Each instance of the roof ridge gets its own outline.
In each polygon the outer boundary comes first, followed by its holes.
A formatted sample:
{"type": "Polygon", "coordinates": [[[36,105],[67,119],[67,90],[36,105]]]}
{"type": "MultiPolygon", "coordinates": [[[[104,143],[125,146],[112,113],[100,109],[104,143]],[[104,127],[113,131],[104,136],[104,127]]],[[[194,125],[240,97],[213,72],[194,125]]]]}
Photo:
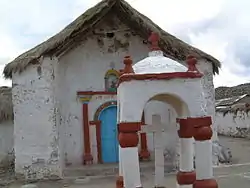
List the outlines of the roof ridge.
{"type": "Polygon", "coordinates": [[[146,38],[149,37],[144,35],[151,31],[157,31],[160,35],[161,40],[160,40],[162,51],[164,51],[168,57],[177,60],[181,61],[185,60],[186,56],[191,54],[199,58],[205,59],[213,64],[213,70],[215,74],[219,72],[220,63],[217,59],[206,53],[188,44],[167,32],[162,29],[157,25],[150,19],[138,11],[134,8],[127,2],[123,0],[103,0],[87,10],[67,26],[58,33],[42,43],[38,45],[26,52],[22,54],[6,65],[3,72],[5,78],[12,78],[12,73],[17,72],[21,72],[25,70],[29,65],[34,63],[38,63],[39,58],[45,55],[50,55],[55,54],[58,50],[62,50],[61,47],[66,45],[62,44],[70,44],[80,40],[74,40],[79,34],[83,35],[89,31],[93,27],[118,3],[120,4],[117,6],[119,13],[124,15],[117,15],[121,17],[128,16],[125,18],[129,22],[131,27],[137,28],[137,32],[146,38]]]}

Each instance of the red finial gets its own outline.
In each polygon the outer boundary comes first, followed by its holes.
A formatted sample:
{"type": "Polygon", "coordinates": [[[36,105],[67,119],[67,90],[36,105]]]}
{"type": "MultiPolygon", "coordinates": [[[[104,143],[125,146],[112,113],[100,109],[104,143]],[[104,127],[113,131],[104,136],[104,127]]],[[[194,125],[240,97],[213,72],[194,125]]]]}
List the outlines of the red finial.
{"type": "Polygon", "coordinates": [[[197,60],[193,55],[188,55],[187,58],[186,63],[187,61],[188,67],[188,71],[186,72],[197,72],[198,74],[199,70],[196,68],[197,60]]]}
{"type": "Polygon", "coordinates": [[[160,50],[159,45],[158,47],[159,39],[159,35],[157,33],[153,32],[152,32],[148,40],[150,43],[151,41],[151,45],[150,49],[151,51],[155,51],[160,50]]]}
{"type": "Polygon", "coordinates": [[[132,64],[133,62],[130,56],[125,56],[124,58],[124,62],[123,60],[125,66],[123,71],[123,75],[125,73],[134,73],[134,71],[132,67],[132,64]]]}

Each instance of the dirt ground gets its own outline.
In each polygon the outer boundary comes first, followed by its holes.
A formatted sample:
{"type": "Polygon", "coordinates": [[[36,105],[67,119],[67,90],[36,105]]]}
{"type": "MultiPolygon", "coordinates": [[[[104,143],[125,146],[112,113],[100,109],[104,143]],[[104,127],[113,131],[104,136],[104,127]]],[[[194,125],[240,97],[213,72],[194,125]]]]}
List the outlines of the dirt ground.
{"type": "MultiPolygon", "coordinates": [[[[231,149],[233,157],[233,165],[223,166],[218,167],[214,168],[214,175],[218,182],[220,188],[233,188],[237,187],[244,188],[249,188],[250,176],[250,140],[220,136],[220,142],[231,149]]],[[[40,188],[61,188],[65,187],[72,188],[115,188],[115,181],[114,177],[109,177],[102,179],[79,179],[75,181],[71,182],[64,180],[56,182],[42,182],[34,183],[40,188]]],[[[146,173],[142,179],[143,187],[148,188],[153,187],[154,179],[152,173],[146,173]]],[[[168,175],[165,179],[165,183],[166,187],[176,187],[176,180],[174,174],[168,175]]],[[[5,186],[0,184],[0,187],[13,188],[19,188],[24,184],[16,182],[5,186]]]]}
{"type": "Polygon", "coordinates": [[[250,163],[250,140],[246,139],[238,138],[227,137],[223,136],[219,136],[219,140],[221,144],[229,148],[230,148],[233,157],[232,162],[234,164],[250,163]]]}

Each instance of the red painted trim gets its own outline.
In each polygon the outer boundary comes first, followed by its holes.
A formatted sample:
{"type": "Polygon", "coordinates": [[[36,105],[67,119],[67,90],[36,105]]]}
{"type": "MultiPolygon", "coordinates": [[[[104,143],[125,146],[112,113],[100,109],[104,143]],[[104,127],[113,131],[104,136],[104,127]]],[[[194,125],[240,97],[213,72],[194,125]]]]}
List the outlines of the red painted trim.
{"type": "Polygon", "coordinates": [[[77,95],[117,95],[117,92],[102,91],[77,91],[77,95]]]}
{"type": "Polygon", "coordinates": [[[124,74],[120,76],[118,84],[122,83],[123,82],[127,82],[133,80],[166,80],[180,78],[200,78],[204,75],[203,74],[194,72],[175,72],[171,73],[167,73],[151,74],[124,74]]]}
{"type": "Polygon", "coordinates": [[[178,122],[180,127],[178,131],[178,134],[179,138],[192,138],[194,135],[194,125],[189,123],[188,119],[178,119],[178,122]]]}
{"type": "Polygon", "coordinates": [[[103,163],[102,158],[101,142],[101,121],[90,121],[90,125],[95,125],[96,127],[96,134],[97,150],[97,155],[98,163],[103,163]]]}
{"type": "Polygon", "coordinates": [[[106,102],[100,106],[99,106],[94,115],[93,119],[94,121],[98,121],[98,118],[100,114],[102,111],[103,110],[106,108],[108,108],[108,107],[113,105],[117,106],[117,101],[110,101],[106,102]]]}
{"type": "Polygon", "coordinates": [[[118,132],[136,132],[141,130],[141,122],[122,122],[118,123],[118,132]]]}
{"type": "Polygon", "coordinates": [[[91,163],[92,165],[93,161],[93,157],[91,153],[90,140],[89,124],[88,117],[88,104],[86,103],[85,102],[82,106],[83,119],[82,123],[83,121],[83,129],[84,133],[83,131],[84,137],[84,149],[83,164],[85,165],[91,163]]]}
{"type": "Polygon", "coordinates": [[[217,181],[214,179],[206,179],[202,180],[196,180],[193,185],[193,188],[217,188],[219,187],[217,181]]]}
{"type": "Polygon", "coordinates": [[[196,177],[196,173],[195,171],[187,172],[181,172],[180,170],[177,174],[177,181],[179,185],[193,185],[194,181],[195,183],[196,177]]]}
{"type": "MultiPolygon", "coordinates": [[[[149,160],[150,156],[150,152],[148,151],[147,140],[147,134],[145,133],[140,133],[141,146],[140,150],[139,155],[140,160],[149,160]]],[[[143,111],[141,122],[142,122],[142,125],[145,125],[145,115],[143,111]]]]}
{"type": "Polygon", "coordinates": [[[118,176],[116,180],[116,188],[124,188],[124,183],[123,176],[118,176]]]}

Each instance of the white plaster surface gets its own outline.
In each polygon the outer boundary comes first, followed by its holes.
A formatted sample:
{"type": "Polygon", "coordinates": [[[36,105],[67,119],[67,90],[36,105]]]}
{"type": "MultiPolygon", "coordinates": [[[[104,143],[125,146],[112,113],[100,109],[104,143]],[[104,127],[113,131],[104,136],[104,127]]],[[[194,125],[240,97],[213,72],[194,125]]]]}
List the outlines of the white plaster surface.
{"type": "Polygon", "coordinates": [[[56,59],[45,58],[41,60],[43,65],[34,65],[30,67],[22,74],[13,74],[13,81],[12,98],[14,106],[14,126],[15,170],[17,174],[25,175],[26,178],[35,179],[47,178],[48,176],[61,177],[61,170],[59,146],[59,136],[58,125],[56,121],[55,95],[54,68],[53,66],[56,65],[56,59]]]}
{"type": "MultiPolygon", "coordinates": [[[[66,160],[68,164],[75,166],[82,164],[82,157],[84,149],[83,141],[82,118],[82,103],[77,99],[76,92],[79,91],[105,91],[105,84],[104,77],[107,71],[112,68],[118,71],[124,67],[123,62],[123,58],[128,54],[130,54],[135,62],[140,60],[148,53],[148,49],[141,38],[137,36],[133,36],[130,31],[127,30],[127,26],[118,21],[117,28],[120,32],[115,33],[115,37],[111,39],[97,36],[86,36],[89,38],[72,51],[62,56],[59,60],[59,69],[61,101],[61,107],[62,119],[61,123],[64,128],[64,152],[66,156],[66,160]],[[129,43],[129,45],[126,49],[118,46],[112,47],[117,40],[123,43],[129,43]],[[130,34],[129,38],[124,37],[125,34],[130,34]],[[99,39],[104,43],[98,44],[99,39]],[[114,50],[112,52],[108,50],[114,50]]],[[[97,108],[106,102],[116,100],[116,96],[108,95],[95,95],[89,103],[89,121],[93,120],[93,117],[97,108]]],[[[113,31],[113,27],[104,23],[97,26],[96,31],[100,32],[113,31]],[[99,30],[104,29],[104,31],[99,30]]],[[[93,152],[97,150],[94,148],[93,152]]]]}
{"type": "Polygon", "coordinates": [[[195,144],[195,152],[196,156],[195,157],[196,175],[197,180],[209,179],[213,178],[213,172],[212,153],[212,144],[211,140],[206,140],[208,141],[196,141],[195,144]]]}
{"type": "MultiPolygon", "coordinates": [[[[16,156],[16,172],[31,178],[41,178],[52,175],[61,176],[61,169],[65,164],[72,165],[81,165],[84,148],[83,140],[82,113],[82,105],[76,95],[76,91],[102,91],[105,89],[104,84],[104,76],[107,70],[112,68],[119,70],[123,68],[123,57],[128,54],[131,55],[135,63],[146,57],[148,53],[148,47],[143,43],[143,39],[136,35],[125,25],[118,20],[116,16],[111,16],[119,32],[116,32],[114,38],[104,38],[97,35],[86,35],[87,40],[83,37],[81,44],[72,50],[66,53],[61,55],[57,62],[56,58],[49,58],[41,59],[41,75],[39,72],[39,65],[33,65],[29,67],[21,74],[13,73],[13,99],[15,118],[14,124],[15,128],[14,132],[16,156]],[[117,40],[124,45],[117,45],[117,40]],[[51,157],[51,153],[59,155],[55,156],[51,157]]],[[[205,96],[207,105],[208,113],[212,115],[214,111],[213,100],[214,95],[213,86],[213,78],[211,72],[212,68],[209,63],[201,61],[198,68],[206,73],[203,79],[203,89],[206,91],[205,96]]],[[[189,80],[182,81],[176,80],[170,83],[169,90],[161,90],[165,93],[172,89],[176,89],[186,95],[187,91],[196,91],[194,95],[200,92],[193,84],[188,84],[189,80]],[[181,82],[177,88],[176,83],[181,82]]],[[[95,96],[89,103],[89,120],[92,120],[93,115],[98,106],[109,100],[115,100],[114,96],[99,97],[95,96]]],[[[98,32],[107,32],[114,29],[112,25],[108,24],[108,20],[104,19],[103,23],[100,24],[94,29],[98,32]]],[[[149,90],[147,80],[136,91],[136,98],[142,94],[144,89],[149,90]]],[[[96,146],[94,140],[94,135],[91,138],[94,160],[96,160],[96,146]]],[[[140,98],[142,110],[147,101],[140,98]]],[[[166,110],[165,106],[161,111],[159,106],[159,111],[164,114],[166,110]]],[[[198,103],[202,96],[197,96],[196,102],[198,103]]],[[[152,143],[148,141],[150,150],[152,151],[152,143]]],[[[140,119],[139,114],[137,118],[131,117],[127,117],[130,119],[140,119]]],[[[155,93],[152,91],[148,97],[152,97],[155,93]]],[[[196,111],[200,113],[201,109],[189,110],[196,111]]],[[[191,98],[186,96],[185,100],[189,101],[191,98]]],[[[91,134],[94,134],[95,130],[91,128],[91,134]]],[[[174,126],[168,126],[168,128],[174,128],[174,126]]],[[[160,83],[157,87],[162,87],[160,83]]],[[[172,143],[170,142],[164,141],[164,143],[172,143]]],[[[133,102],[124,101],[127,103],[133,102]]]]}
{"type": "Polygon", "coordinates": [[[218,133],[223,135],[230,136],[234,136],[238,137],[249,138],[250,136],[250,113],[245,111],[239,111],[237,112],[229,112],[225,113],[221,112],[216,112],[215,121],[215,123],[218,128],[218,133]]]}
{"type": "MultiPolygon", "coordinates": [[[[206,110],[207,115],[212,117],[212,124],[213,134],[212,141],[218,141],[217,131],[217,127],[215,123],[215,93],[213,80],[212,63],[204,60],[199,60],[196,66],[197,67],[199,71],[203,73],[203,76],[201,80],[202,85],[204,93],[204,100],[206,104],[206,110]]],[[[218,160],[216,156],[214,159],[213,157],[214,164],[217,164],[218,160]]]]}
{"type": "Polygon", "coordinates": [[[191,138],[180,138],[180,171],[185,172],[190,172],[194,170],[193,163],[194,150],[193,139],[191,138]]]}
{"type": "Polygon", "coordinates": [[[124,180],[124,187],[127,188],[137,187],[141,187],[140,169],[139,166],[138,147],[129,147],[127,148],[121,148],[121,152],[122,172],[124,180]]]}
{"type": "Polygon", "coordinates": [[[162,94],[163,95],[161,99],[157,100],[164,100],[168,103],[174,106],[175,109],[179,116],[183,116],[198,117],[207,115],[206,106],[206,102],[204,101],[204,97],[203,90],[200,79],[172,79],[167,81],[163,80],[151,80],[139,81],[135,80],[128,82],[124,82],[120,84],[118,89],[120,94],[119,98],[121,106],[120,113],[120,122],[126,121],[133,122],[140,121],[142,112],[146,103],[156,96],[160,98],[162,94]],[[196,91],[188,94],[190,95],[185,94],[187,91],[196,91]],[[134,106],[134,108],[129,108],[130,106],[134,106]],[[140,96],[139,98],[136,96],[140,96]]]}
{"type": "Polygon", "coordinates": [[[122,151],[121,151],[122,149],[119,144],[118,148],[119,146],[119,176],[122,176],[123,175],[123,171],[122,162],[121,163],[122,159],[122,151]]]}
{"type": "Polygon", "coordinates": [[[155,128],[154,133],[153,131],[154,137],[155,156],[155,187],[164,187],[164,150],[163,135],[161,125],[161,117],[158,115],[153,115],[152,119],[153,123],[153,125],[155,128]]]}
{"type": "MultiPolygon", "coordinates": [[[[162,124],[164,129],[163,136],[164,149],[171,150],[174,154],[176,149],[175,144],[178,139],[176,123],[176,118],[177,116],[175,111],[172,106],[164,102],[153,100],[147,103],[144,109],[145,115],[145,123],[148,125],[152,125],[152,116],[155,114],[160,115],[162,124]]],[[[153,160],[154,158],[154,150],[153,133],[148,132],[147,135],[147,141],[148,149],[151,154],[153,160]]]]}
{"type": "Polygon", "coordinates": [[[14,142],[13,137],[14,127],[13,122],[9,121],[3,121],[5,122],[1,122],[0,127],[0,166],[4,166],[9,164],[7,163],[11,162],[8,160],[13,160],[14,158],[14,151],[13,153],[14,146],[14,142]]]}
{"type": "Polygon", "coordinates": [[[133,67],[135,73],[138,74],[150,74],[161,73],[180,72],[185,72],[189,69],[183,65],[169,58],[167,58],[163,56],[163,52],[159,50],[160,51],[153,51],[149,52],[148,57],[136,63],[133,67]]]}

